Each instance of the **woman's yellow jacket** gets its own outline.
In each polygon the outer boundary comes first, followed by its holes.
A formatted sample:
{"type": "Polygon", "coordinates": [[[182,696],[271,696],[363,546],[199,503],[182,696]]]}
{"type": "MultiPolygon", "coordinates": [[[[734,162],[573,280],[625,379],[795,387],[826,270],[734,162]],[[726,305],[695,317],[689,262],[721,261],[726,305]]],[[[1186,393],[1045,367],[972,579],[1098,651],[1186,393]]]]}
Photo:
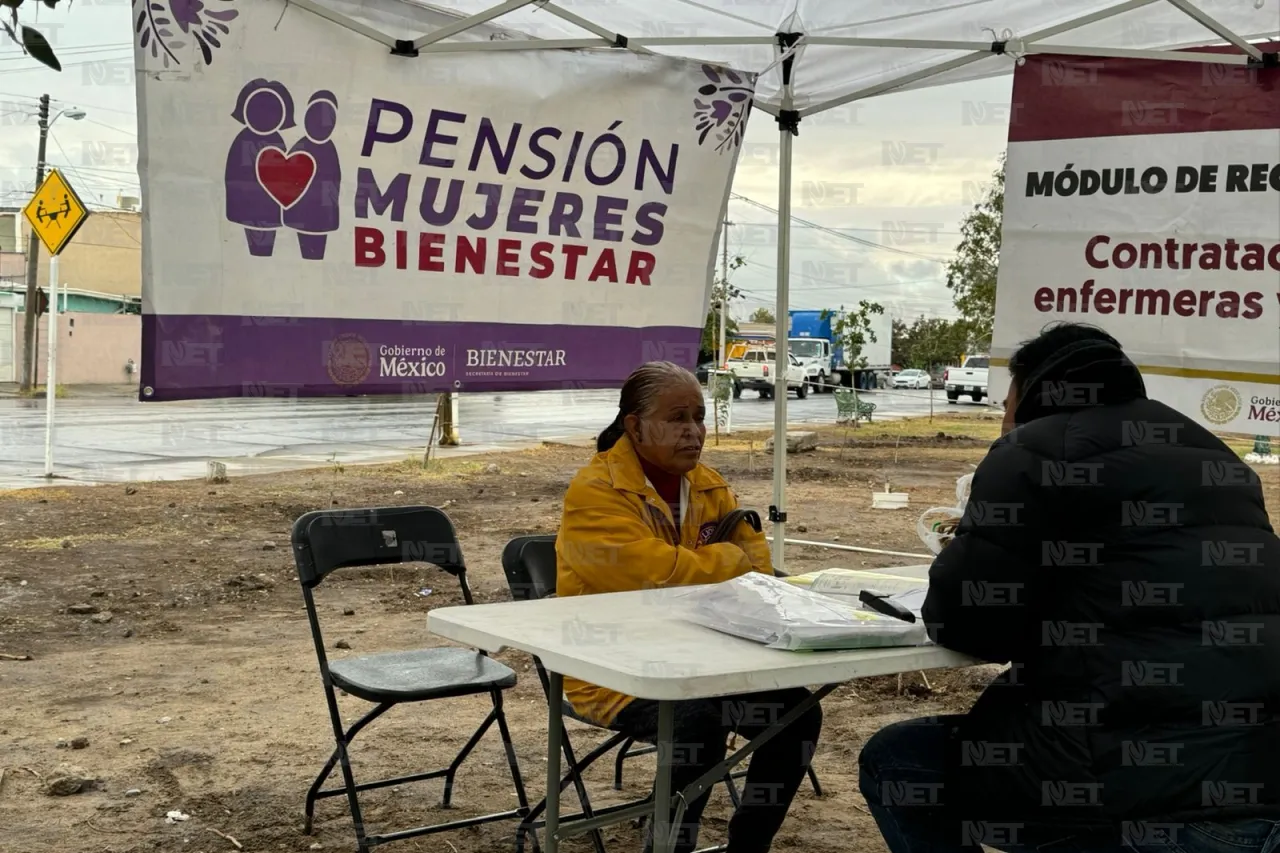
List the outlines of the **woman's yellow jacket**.
{"type": "MultiPolygon", "coordinates": [[[[558,573],[557,597],[721,582],[754,571],[773,574],[768,541],[744,522],[730,543],[705,544],[721,518],[738,506],[736,497],[717,472],[701,463],[685,477],[682,524],[677,534],[671,510],[646,479],[631,440],[624,436],[611,450],[598,454],[574,477],[565,496],[563,517],[557,540],[558,573]]],[[[564,679],[566,695],[577,713],[607,727],[633,698],[568,677],[564,679]]]]}

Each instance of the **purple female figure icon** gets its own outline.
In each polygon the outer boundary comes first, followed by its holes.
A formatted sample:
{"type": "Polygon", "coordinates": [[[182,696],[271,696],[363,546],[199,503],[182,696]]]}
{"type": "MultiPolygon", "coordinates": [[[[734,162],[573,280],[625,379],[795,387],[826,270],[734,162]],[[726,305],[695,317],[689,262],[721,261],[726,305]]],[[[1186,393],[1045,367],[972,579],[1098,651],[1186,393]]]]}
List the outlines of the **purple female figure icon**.
{"type": "Polygon", "coordinates": [[[310,156],[314,162],[314,175],[309,185],[295,203],[284,210],[283,223],[298,232],[300,252],[303,258],[322,260],[326,250],[327,234],[339,228],[339,194],[341,182],[341,170],[337,149],[331,138],[337,122],[337,103],[332,91],[322,90],[314,93],[309,100],[304,119],[305,136],[294,144],[289,152],[291,158],[300,153],[310,156]]]}
{"type": "Polygon", "coordinates": [[[276,231],[282,224],[281,189],[278,176],[272,173],[272,168],[285,157],[285,144],[278,131],[294,127],[292,98],[284,84],[259,78],[249,82],[241,89],[232,117],[246,126],[235,138],[229,150],[225,168],[226,216],[229,221],[244,226],[250,255],[270,257],[273,252],[276,231]],[[263,153],[276,152],[264,162],[263,153]]]}

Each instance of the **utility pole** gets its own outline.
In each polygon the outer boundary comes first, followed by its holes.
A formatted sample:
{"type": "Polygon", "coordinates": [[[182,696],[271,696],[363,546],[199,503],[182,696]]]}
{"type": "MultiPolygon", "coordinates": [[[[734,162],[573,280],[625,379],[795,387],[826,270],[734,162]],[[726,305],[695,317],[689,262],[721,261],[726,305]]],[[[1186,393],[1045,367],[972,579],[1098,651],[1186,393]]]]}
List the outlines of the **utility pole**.
{"type": "Polygon", "coordinates": [[[722,370],[726,368],[726,333],[729,278],[728,243],[728,227],[735,223],[730,222],[726,214],[722,224],[722,279],[719,291],[719,306],[720,310],[718,360],[717,367],[722,370]]]}
{"type": "MultiPolygon", "coordinates": [[[[39,241],[34,229],[30,232],[27,253],[27,283],[24,313],[24,333],[23,366],[21,389],[27,391],[34,387],[36,380],[36,311],[38,292],[37,288],[39,252],[39,241]]],[[[45,176],[47,138],[48,136],[50,96],[45,94],[40,97],[38,117],[39,121],[38,161],[35,187],[37,191],[43,184],[45,176]]]]}

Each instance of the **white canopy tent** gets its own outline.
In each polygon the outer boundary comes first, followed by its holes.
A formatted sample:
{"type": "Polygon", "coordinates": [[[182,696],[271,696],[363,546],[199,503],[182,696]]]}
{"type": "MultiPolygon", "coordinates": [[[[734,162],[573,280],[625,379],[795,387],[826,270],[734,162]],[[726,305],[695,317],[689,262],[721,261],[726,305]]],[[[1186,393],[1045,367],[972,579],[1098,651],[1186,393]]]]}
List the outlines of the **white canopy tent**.
{"type": "MultiPolygon", "coordinates": [[[[780,132],[776,333],[779,364],[787,361],[790,247],[792,140],[808,116],[852,102],[892,92],[978,79],[1011,72],[1017,58],[1033,54],[1145,58],[1238,65],[1277,65],[1278,54],[1265,54],[1253,44],[1280,37],[1280,0],[504,0],[442,0],[434,5],[416,0],[290,0],[290,4],[353,30],[407,58],[443,52],[490,50],[615,49],[685,57],[759,74],[755,107],[776,117],[780,132]],[[1210,45],[1234,45],[1239,52],[1196,53],[1185,49],[1210,45]]],[[[770,508],[775,566],[784,565],[787,396],[775,396],[774,505],[770,508]]]]}

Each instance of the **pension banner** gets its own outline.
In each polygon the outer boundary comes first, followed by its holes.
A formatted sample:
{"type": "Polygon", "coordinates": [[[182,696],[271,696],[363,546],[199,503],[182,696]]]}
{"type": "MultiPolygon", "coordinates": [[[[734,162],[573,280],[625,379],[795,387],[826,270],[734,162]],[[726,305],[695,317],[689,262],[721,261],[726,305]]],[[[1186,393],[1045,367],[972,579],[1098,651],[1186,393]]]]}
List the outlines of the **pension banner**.
{"type": "Polygon", "coordinates": [[[384,45],[282,0],[173,2],[153,3],[137,19],[136,53],[144,215],[142,400],[235,396],[313,396],[617,387],[637,365],[659,359],[695,365],[707,308],[719,223],[752,103],[754,77],[730,69],[630,51],[504,50],[397,55],[384,45]]]}
{"type": "MultiPolygon", "coordinates": [[[[1098,325],[1117,338],[1143,373],[1149,393],[1216,431],[1280,436],[1280,68],[1148,60],[1032,56],[1015,73],[991,364],[1005,364],[1017,345],[1058,320],[1098,325]]],[[[991,372],[992,399],[1002,399],[1009,383],[1006,369],[991,372]]]]}

